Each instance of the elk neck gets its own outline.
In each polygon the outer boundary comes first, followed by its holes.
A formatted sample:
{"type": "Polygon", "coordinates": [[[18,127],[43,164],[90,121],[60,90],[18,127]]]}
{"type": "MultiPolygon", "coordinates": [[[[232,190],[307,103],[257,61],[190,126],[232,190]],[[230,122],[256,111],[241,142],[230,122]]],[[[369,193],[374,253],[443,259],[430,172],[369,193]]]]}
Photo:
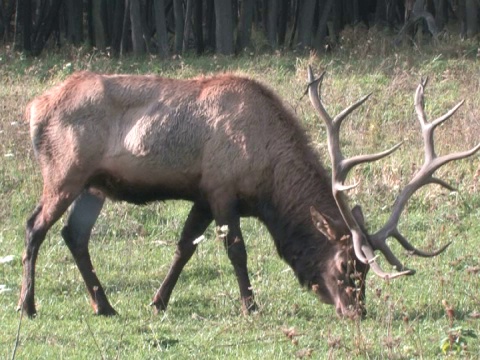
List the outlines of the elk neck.
{"type": "Polygon", "coordinates": [[[331,182],[330,175],[323,167],[317,156],[304,139],[300,138],[300,140],[286,152],[278,157],[274,171],[273,180],[274,184],[273,189],[269,198],[259,202],[259,219],[265,224],[274,240],[278,253],[293,269],[301,284],[310,287],[316,282],[315,276],[321,267],[326,265],[325,260],[331,258],[334,248],[329,240],[314,227],[309,210],[311,206],[334,219],[340,219],[341,217],[331,192],[331,182]]]}

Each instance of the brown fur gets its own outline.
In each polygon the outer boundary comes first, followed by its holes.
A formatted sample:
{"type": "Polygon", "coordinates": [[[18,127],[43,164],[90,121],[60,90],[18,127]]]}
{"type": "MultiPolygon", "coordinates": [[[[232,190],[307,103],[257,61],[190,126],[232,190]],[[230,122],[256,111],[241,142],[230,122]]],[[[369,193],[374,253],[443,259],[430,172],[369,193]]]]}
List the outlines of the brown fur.
{"type": "Polygon", "coordinates": [[[255,216],[265,223],[275,241],[279,253],[293,268],[301,283],[314,289],[325,302],[336,304],[339,315],[348,315],[354,301],[347,290],[352,285],[349,276],[339,264],[354,258],[350,249],[337,242],[328,239],[316,229],[310,218],[310,207],[314,206],[329,219],[333,219],[336,233],[343,236],[348,233],[331,194],[330,177],[311,148],[307,138],[297,119],[271,90],[254,80],[230,74],[184,80],[173,80],[155,76],[99,75],[88,72],[79,72],[32,101],[27,108],[26,115],[30,119],[32,140],[44,181],[44,191],[39,205],[27,224],[27,246],[24,258],[24,275],[20,305],[30,315],[34,314],[33,282],[36,253],[50,227],[75,200],[74,208],[62,233],[84,277],[96,312],[106,314],[114,313],[93,270],[88,253],[88,239],[95,219],[86,215],[94,209],[100,211],[104,197],[140,204],[155,200],[184,199],[194,203],[180,240],[170,272],[154,298],[153,304],[159,309],[164,309],[181,270],[196,248],[191,243],[214,218],[218,225],[228,224],[230,230],[225,243],[237,276],[244,308],[254,307],[246,263],[246,255],[239,224],[239,216],[255,216]]]}

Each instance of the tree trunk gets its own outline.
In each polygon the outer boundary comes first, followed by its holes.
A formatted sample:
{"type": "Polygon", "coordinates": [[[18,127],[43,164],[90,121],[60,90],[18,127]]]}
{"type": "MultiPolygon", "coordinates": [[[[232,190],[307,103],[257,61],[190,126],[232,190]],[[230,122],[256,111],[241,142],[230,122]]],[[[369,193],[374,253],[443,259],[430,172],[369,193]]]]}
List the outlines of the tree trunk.
{"type": "Polygon", "coordinates": [[[448,20],[448,1],[446,0],[434,0],[435,10],[435,20],[436,26],[439,31],[443,30],[448,20]]]}
{"type": "Polygon", "coordinates": [[[458,9],[456,14],[460,21],[460,33],[462,38],[465,38],[467,33],[466,18],[466,0],[459,0],[458,3],[458,9]]]}
{"type": "Polygon", "coordinates": [[[169,55],[169,51],[167,29],[165,13],[165,0],[154,0],[155,23],[156,27],[156,35],[158,51],[159,56],[166,59],[169,55]]]}
{"type": "Polygon", "coordinates": [[[118,1],[115,1],[115,5],[113,15],[112,27],[111,34],[112,37],[111,44],[113,52],[116,56],[120,55],[123,29],[123,25],[125,13],[125,2],[122,0],[118,1]]]}
{"type": "Polygon", "coordinates": [[[2,19],[3,33],[2,35],[4,42],[9,42],[12,37],[12,28],[11,24],[13,19],[16,12],[16,1],[14,0],[10,0],[5,8],[2,8],[2,19]]]}
{"type": "Polygon", "coordinates": [[[301,3],[299,22],[297,46],[299,49],[303,49],[311,47],[312,43],[313,21],[315,12],[316,0],[303,0],[301,3]]]}
{"type": "Polygon", "coordinates": [[[289,12],[290,2],[290,0],[281,0],[279,5],[278,22],[278,42],[279,46],[284,46],[286,38],[287,29],[289,12]]]}
{"type": "Polygon", "coordinates": [[[194,19],[193,26],[194,30],[195,46],[197,54],[202,54],[204,51],[205,44],[204,46],[203,29],[203,1],[194,1],[194,19]]]}
{"type": "Polygon", "coordinates": [[[125,0],[125,8],[123,20],[122,31],[120,51],[121,56],[125,54],[130,51],[131,47],[131,43],[132,39],[131,34],[130,11],[130,2],[131,0],[125,0]]]}
{"type": "Polygon", "coordinates": [[[320,16],[318,25],[317,30],[315,35],[314,44],[315,49],[322,50],[325,44],[325,40],[327,33],[327,22],[331,13],[334,0],[322,0],[320,6],[320,16]]]}
{"type": "Polygon", "coordinates": [[[183,47],[182,45],[183,51],[183,52],[187,52],[188,48],[192,26],[193,2],[193,0],[187,0],[186,11],[185,15],[184,28],[183,47]]]}
{"type": "Polygon", "coordinates": [[[56,24],[57,24],[59,11],[63,0],[53,0],[49,8],[47,13],[43,19],[37,29],[37,33],[35,35],[34,46],[32,46],[32,55],[37,56],[41,53],[47,42],[56,24]]]}
{"type": "Polygon", "coordinates": [[[31,36],[32,30],[31,26],[32,22],[32,0],[23,0],[21,3],[22,8],[23,30],[23,50],[30,54],[32,49],[31,44],[31,36]]]}
{"type": "Polygon", "coordinates": [[[92,15],[93,31],[95,46],[98,49],[103,51],[106,49],[107,45],[106,24],[104,14],[104,0],[92,0],[92,15]]]}
{"type": "Polygon", "coordinates": [[[267,38],[269,45],[272,49],[277,49],[277,33],[278,11],[278,0],[268,0],[266,28],[267,28],[267,38]]]}
{"type": "Polygon", "coordinates": [[[232,4],[232,0],[214,0],[216,21],[216,51],[223,55],[231,55],[234,53],[233,38],[233,23],[232,4]]]}
{"type": "Polygon", "coordinates": [[[336,43],[337,41],[337,37],[341,30],[343,25],[342,16],[342,3],[337,1],[336,0],[333,4],[332,9],[332,24],[331,28],[329,32],[329,37],[331,41],[336,43]]]}
{"type": "Polygon", "coordinates": [[[387,25],[388,21],[387,20],[387,10],[386,1],[382,0],[380,0],[376,2],[375,18],[375,24],[378,26],[383,26],[387,25]]]}
{"type": "Polygon", "coordinates": [[[479,8],[477,0],[466,0],[465,6],[466,10],[466,34],[468,38],[474,37],[478,32],[479,28],[478,19],[478,12],[479,8]]]}
{"type": "Polygon", "coordinates": [[[293,46],[295,37],[297,32],[298,24],[300,16],[300,0],[296,0],[294,3],[295,5],[295,9],[294,20],[290,37],[289,42],[289,48],[292,48],[293,46]]]}
{"type": "Polygon", "coordinates": [[[139,56],[145,54],[146,48],[143,29],[142,24],[144,20],[141,15],[140,0],[131,0],[130,3],[130,17],[132,33],[132,41],[133,51],[135,55],[139,56]]]}
{"type": "Polygon", "coordinates": [[[239,22],[237,34],[237,39],[236,46],[237,52],[240,52],[247,48],[251,46],[251,32],[254,10],[254,4],[253,0],[245,0],[241,2],[239,22]]]}
{"type": "Polygon", "coordinates": [[[215,11],[214,0],[206,0],[206,17],[205,21],[206,25],[206,45],[208,49],[215,50],[216,39],[215,26],[215,11]]]}
{"type": "Polygon", "coordinates": [[[66,27],[66,37],[68,41],[74,45],[80,45],[83,41],[83,2],[76,0],[65,0],[65,15],[67,24],[66,27]]]}
{"type": "Polygon", "coordinates": [[[359,1],[361,0],[352,0],[352,6],[353,24],[355,25],[361,22],[360,11],[360,6],[359,1]]]}
{"type": "Polygon", "coordinates": [[[182,0],[173,0],[174,11],[175,25],[175,29],[174,52],[177,54],[181,54],[182,52],[184,33],[184,15],[183,4],[182,0]]]}

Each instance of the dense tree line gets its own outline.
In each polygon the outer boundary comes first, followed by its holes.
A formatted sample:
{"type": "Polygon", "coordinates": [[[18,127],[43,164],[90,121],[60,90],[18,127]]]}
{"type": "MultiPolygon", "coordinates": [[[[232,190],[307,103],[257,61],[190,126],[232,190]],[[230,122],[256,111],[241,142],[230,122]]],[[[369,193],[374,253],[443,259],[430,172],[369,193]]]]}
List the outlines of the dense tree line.
{"type": "Polygon", "coordinates": [[[465,37],[475,36],[479,29],[479,0],[473,0],[0,0],[0,36],[3,44],[13,44],[16,48],[36,56],[47,46],[61,46],[66,43],[76,46],[87,43],[103,51],[111,51],[114,55],[154,53],[164,57],[193,50],[197,53],[214,52],[227,55],[239,53],[259,43],[270,49],[284,48],[323,50],[327,44],[334,44],[339,34],[346,26],[387,27],[397,32],[399,37],[411,36],[418,28],[436,38],[448,24],[455,23],[454,31],[465,37]]]}

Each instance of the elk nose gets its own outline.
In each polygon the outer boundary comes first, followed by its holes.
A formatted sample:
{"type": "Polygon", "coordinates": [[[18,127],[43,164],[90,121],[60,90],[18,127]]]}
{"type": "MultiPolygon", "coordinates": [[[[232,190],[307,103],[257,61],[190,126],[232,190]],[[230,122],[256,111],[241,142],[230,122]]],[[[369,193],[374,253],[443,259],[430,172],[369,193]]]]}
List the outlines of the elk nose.
{"type": "Polygon", "coordinates": [[[347,318],[353,320],[359,319],[364,319],[366,315],[366,311],[363,307],[353,306],[344,307],[340,305],[336,307],[336,311],[338,316],[341,318],[347,318]]]}

